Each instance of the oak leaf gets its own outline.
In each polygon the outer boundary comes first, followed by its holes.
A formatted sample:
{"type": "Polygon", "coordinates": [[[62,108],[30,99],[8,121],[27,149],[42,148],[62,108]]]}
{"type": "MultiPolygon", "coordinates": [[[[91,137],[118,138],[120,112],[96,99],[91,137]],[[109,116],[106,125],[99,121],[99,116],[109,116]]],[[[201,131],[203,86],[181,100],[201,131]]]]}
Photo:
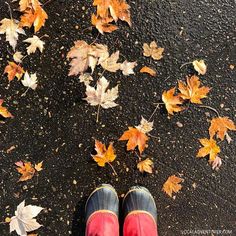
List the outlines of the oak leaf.
{"type": "Polygon", "coordinates": [[[29,205],[25,206],[25,201],[24,201],[17,206],[17,210],[15,212],[15,216],[11,217],[10,226],[10,233],[14,231],[16,231],[17,234],[21,236],[27,236],[27,232],[30,232],[36,230],[42,226],[34,218],[44,209],[41,207],[36,206],[32,205],[29,205]]]}
{"type": "Polygon", "coordinates": [[[169,177],[168,177],[167,181],[164,184],[162,190],[163,191],[168,195],[171,197],[172,197],[173,193],[178,193],[182,188],[181,181],[182,183],[183,179],[178,177],[174,175],[173,175],[169,177]]]}
{"type": "Polygon", "coordinates": [[[162,95],[162,99],[169,114],[173,115],[175,111],[176,112],[179,112],[183,110],[183,107],[178,106],[181,105],[183,103],[181,97],[178,95],[175,96],[175,87],[167,91],[164,91],[162,95]]]}
{"type": "Polygon", "coordinates": [[[206,71],[207,71],[207,67],[204,61],[205,60],[194,60],[192,63],[194,68],[199,74],[204,75],[205,75],[206,71]]]}
{"type": "Polygon", "coordinates": [[[117,63],[117,62],[119,58],[119,51],[116,52],[111,55],[111,56],[104,60],[100,63],[103,68],[104,69],[110,72],[115,72],[120,69],[121,63],[117,63]]]}
{"type": "Polygon", "coordinates": [[[148,173],[152,174],[153,170],[153,164],[152,160],[151,160],[148,158],[144,160],[139,162],[137,165],[137,167],[141,173],[147,172],[148,173]]]}
{"type": "Polygon", "coordinates": [[[135,74],[135,72],[133,70],[136,65],[137,67],[137,63],[136,61],[134,62],[128,62],[126,59],[120,66],[120,70],[122,71],[123,75],[126,75],[135,74]]]}
{"type": "Polygon", "coordinates": [[[209,133],[211,138],[213,138],[216,133],[217,135],[217,137],[222,140],[224,140],[225,136],[227,136],[227,131],[230,130],[236,131],[236,127],[233,121],[231,120],[227,117],[217,117],[219,118],[214,118],[211,120],[211,124],[209,128],[209,133]]]}
{"type": "Polygon", "coordinates": [[[105,144],[104,144],[97,140],[95,140],[95,149],[97,153],[96,155],[92,155],[92,156],[95,162],[96,161],[99,166],[104,167],[106,163],[110,163],[114,161],[116,157],[115,151],[112,143],[109,144],[108,148],[106,148],[105,144]]]}
{"type": "Polygon", "coordinates": [[[25,34],[25,32],[21,27],[20,29],[19,23],[18,21],[14,19],[10,19],[4,18],[4,19],[0,21],[1,26],[0,27],[0,34],[6,34],[6,39],[12,47],[14,51],[16,47],[19,34],[25,34]]]}
{"type": "Polygon", "coordinates": [[[33,175],[34,177],[35,171],[35,170],[31,163],[32,162],[25,162],[25,163],[21,161],[17,162],[15,164],[17,167],[17,171],[22,175],[19,180],[20,181],[26,181],[32,179],[33,175]]]}
{"type": "Polygon", "coordinates": [[[151,57],[155,60],[160,60],[163,56],[164,48],[160,48],[158,47],[156,42],[154,41],[153,40],[150,44],[150,46],[146,43],[143,44],[143,55],[147,57],[151,57]]]}
{"type": "Polygon", "coordinates": [[[187,78],[187,86],[184,82],[180,81],[178,83],[178,88],[180,92],[179,96],[185,100],[190,100],[191,103],[202,104],[202,103],[201,99],[206,98],[208,93],[210,90],[210,88],[205,86],[200,87],[200,81],[198,76],[197,76],[194,75],[189,78],[187,78]]]}
{"type": "Polygon", "coordinates": [[[198,157],[204,157],[209,155],[209,161],[212,162],[216,159],[217,154],[220,153],[220,148],[217,144],[215,140],[211,138],[212,139],[202,138],[204,139],[199,139],[199,140],[203,147],[199,149],[197,156],[198,157]]]}
{"type": "Polygon", "coordinates": [[[115,87],[111,89],[107,89],[109,85],[109,83],[106,79],[105,77],[101,77],[97,82],[96,90],[94,87],[92,87],[89,85],[86,86],[86,93],[87,97],[84,99],[92,106],[98,106],[98,105],[106,109],[114,107],[118,105],[113,101],[116,100],[118,97],[118,85],[115,87]]]}
{"type": "Polygon", "coordinates": [[[44,43],[41,39],[34,35],[34,36],[23,41],[23,42],[30,43],[30,44],[27,48],[27,54],[30,55],[31,53],[35,53],[37,49],[38,48],[42,54],[42,50],[43,52],[45,41],[44,43]]]}
{"type": "Polygon", "coordinates": [[[8,78],[9,82],[13,80],[16,76],[18,80],[20,80],[24,73],[24,71],[22,67],[13,62],[8,62],[8,65],[5,67],[4,74],[6,73],[8,74],[8,78]]]}
{"type": "Polygon", "coordinates": [[[3,99],[0,99],[0,115],[4,117],[5,118],[13,118],[13,115],[9,112],[7,108],[2,106],[2,105],[4,101],[3,99]]]}
{"type": "Polygon", "coordinates": [[[138,129],[137,128],[129,127],[127,131],[124,132],[122,136],[121,136],[119,140],[121,141],[125,141],[128,140],[127,145],[127,150],[134,150],[137,146],[140,153],[141,155],[142,153],[146,147],[146,143],[148,140],[149,139],[147,135],[138,129]]]}
{"type": "Polygon", "coordinates": [[[156,71],[149,67],[145,66],[141,68],[140,72],[142,73],[146,73],[152,76],[156,76],[156,71]]]}

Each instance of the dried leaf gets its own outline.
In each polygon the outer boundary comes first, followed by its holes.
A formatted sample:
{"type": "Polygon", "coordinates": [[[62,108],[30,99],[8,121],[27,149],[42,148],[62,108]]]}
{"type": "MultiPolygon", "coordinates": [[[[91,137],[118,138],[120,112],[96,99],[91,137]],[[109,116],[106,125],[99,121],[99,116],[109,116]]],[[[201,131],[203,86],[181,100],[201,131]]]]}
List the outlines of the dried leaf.
{"type": "Polygon", "coordinates": [[[32,8],[35,9],[39,6],[41,5],[39,1],[37,0],[20,0],[19,4],[20,6],[20,11],[23,12],[28,8],[32,8]]]}
{"type": "Polygon", "coordinates": [[[182,104],[182,101],[180,96],[178,95],[175,96],[175,87],[167,91],[164,91],[162,95],[162,99],[164,103],[169,114],[173,115],[175,111],[176,112],[179,112],[183,110],[185,108],[178,106],[182,104]]]}
{"type": "Polygon", "coordinates": [[[218,156],[216,156],[215,160],[209,163],[212,165],[212,169],[218,171],[222,164],[222,161],[220,157],[218,156]]]}
{"type": "Polygon", "coordinates": [[[137,146],[141,155],[142,153],[146,147],[146,143],[148,139],[149,139],[147,135],[139,130],[139,129],[131,127],[129,127],[129,130],[125,131],[119,140],[122,141],[128,140],[127,145],[127,150],[134,150],[137,146]]]}
{"type": "Polygon", "coordinates": [[[141,68],[140,72],[142,73],[146,73],[152,76],[156,76],[157,72],[156,74],[156,71],[149,67],[145,66],[141,68]]]}
{"type": "Polygon", "coordinates": [[[24,162],[26,163],[20,162],[16,162],[15,165],[18,166],[17,169],[18,173],[20,173],[22,175],[19,180],[20,181],[26,181],[32,179],[33,175],[34,177],[35,171],[35,170],[31,163],[32,162],[24,162]]]}
{"type": "Polygon", "coordinates": [[[35,167],[35,170],[39,172],[43,170],[42,165],[43,165],[43,161],[39,162],[41,163],[35,164],[34,169],[35,167]]]}
{"type": "Polygon", "coordinates": [[[92,155],[92,156],[95,162],[96,161],[99,166],[104,167],[106,163],[110,163],[114,161],[116,157],[114,148],[112,143],[109,144],[108,148],[106,148],[106,146],[104,144],[97,140],[95,140],[95,149],[97,153],[96,155],[92,155]]]}
{"type": "Polygon", "coordinates": [[[167,181],[164,184],[162,190],[163,191],[168,195],[171,197],[172,197],[173,193],[177,193],[182,189],[182,185],[180,184],[183,180],[183,179],[178,177],[174,175],[173,175],[169,177],[168,177],[167,181]]]}
{"type": "Polygon", "coordinates": [[[10,233],[14,231],[16,231],[17,234],[21,236],[27,236],[27,232],[30,232],[36,230],[42,226],[34,218],[44,209],[41,207],[36,206],[32,205],[29,205],[25,206],[25,201],[24,201],[17,206],[17,210],[15,212],[15,216],[11,217],[10,226],[10,233]]]}
{"type": "Polygon", "coordinates": [[[180,81],[178,83],[178,88],[180,92],[179,96],[185,100],[190,100],[191,103],[202,104],[202,103],[201,99],[206,98],[208,93],[210,90],[210,88],[204,86],[200,87],[200,81],[198,76],[197,76],[194,75],[189,78],[187,78],[187,86],[184,82],[180,81]]]}
{"type": "Polygon", "coordinates": [[[134,62],[128,62],[126,59],[120,66],[120,70],[122,71],[123,75],[126,75],[135,74],[133,70],[136,65],[137,67],[137,63],[136,61],[134,62]]]}
{"type": "Polygon", "coordinates": [[[141,173],[147,172],[148,173],[152,174],[153,170],[152,171],[153,167],[153,162],[148,158],[144,160],[139,162],[137,165],[137,167],[141,173]]]}
{"type": "Polygon", "coordinates": [[[24,77],[23,81],[22,79],[21,81],[24,86],[32,89],[35,90],[37,86],[37,82],[38,84],[36,73],[29,75],[27,71],[26,70],[24,77]]]}
{"type": "Polygon", "coordinates": [[[204,61],[205,60],[195,60],[191,63],[193,64],[194,68],[199,74],[204,75],[205,75],[206,71],[207,71],[207,67],[204,61]]]}
{"type": "Polygon", "coordinates": [[[16,51],[13,56],[14,61],[17,63],[22,63],[22,60],[21,60],[23,57],[22,53],[18,51],[16,51]]]}
{"type": "Polygon", "coordinates": [[[0,34],[6,34],[6,39],[12,47],[14,51],[16,47],[19,34],[24,34],[25,36],[25,33],[23,29],[19,27],[18,21],[14,19],[10,19],[4,18],[4,19],[0,21],[1,26],[0,27],[0,34]]]}
{"type": "Polygon", "coordinates": [[[16,76],[18,80],[20,80],[24,73],[24,71],[22,67],[13,62],[8,62],[8,65],[5,67],[4,74],[6,73],[8,74],[8,78],[9,82],[13,80],[16,76]]]}
{"type": "Polygon", "coordinates": [[[119,58],[119,51],[116,52],[111,55],[111,56],[104,60],[100,63],[103,68],[104,69],[110,72],[115,72],[120,69],[121,64],[117,62],[119,58]]]}
{"type": "Polygon", "coordinates": [[[153,129],[153,123],[155,122],[150,122],[146,120],[146,119],[142,117],[141,121],[139,126],[136,126],[137,129],[145,134],[146,134],[152,131],[153,129]]]}
{"type": "Polygon", "coordinates": [[[89,85],[86,86],[86,93],[87,97],[85,99],[89,104],[93,106],[97,106],[99,105],[104,108],[106,109],[114,107],[118,105],[113,101],[116,100],[118,97],[118,85],[115,87],[111,89],[107,89],[109,85],[109,83],[104,76],[97,81],[97,85],[96,89],[93,87],[92,87],[89,85]]]}
{"type": "Polygon", "coordinates": [[[147,57],[151,57],[155,60],[160,60],[163,56],[164,48],[160,48],[158,47],[156,42],[154,41],[153,40],[150,44],[150,46],[146,43],[143,44],[143,55],[147,57]]]}
{"type": "Polygon", "coordinates": [[[27,54],[30,55],[31,53],[35,53],[37,49],[38,48],[42,54],[42,50],[43,52],[45,41],[44,43],[41,39],[34,35],[34,36],[23,41],[23,42],[30,43],[30,46],[27,47],[27,54]]]}
{"type": "Polygon", "coordinates": [[[80,83],[84,83],[85,86],[89,85],[92,80],[93,82],[93,80],[92,76],[88,73],[84,73],[86,74],[82,74],[79,76],[80,82],[80,83]]]}
{"type": "Polygon", "coordinates": [[[197,155],[197,157],[204,157],[209,155],[209,161],[211,162],[215,160],[218,153],[220,153],[220,147],[219,147],[214,139],[210,139],[204,138],[203,139],[199,139],[199,140],[203,147],[201,148],[200,149],[197,155]]]}
{"type": "Polygon", "coordinates": [[[5,118],[13,118],[13,115],[9,112],[7,108],[3,107],[2,105],[4,101],[3,99],[0,99],[0,115],[4,117],[5,118]]]}
{"type": "Polygon", "coordinates": [[[236,127],[233,121],[231,120],[227,117],[217,117],[219,118],[214,118],[211,120],[211,124],[209,130],[210,137],[213,138],[216,133],[217,135],[217,137],[222,140],[224,140],[225,136],[227,135],[227,131],[229,130],[236,131],[236,127]]]}

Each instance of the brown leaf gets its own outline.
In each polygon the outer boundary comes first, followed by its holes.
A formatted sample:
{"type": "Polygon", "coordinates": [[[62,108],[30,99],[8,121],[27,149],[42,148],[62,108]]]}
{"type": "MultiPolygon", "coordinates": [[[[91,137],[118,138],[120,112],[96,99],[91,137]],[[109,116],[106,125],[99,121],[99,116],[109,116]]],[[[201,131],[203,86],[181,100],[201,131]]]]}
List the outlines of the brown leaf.
{"type": "Polygon", "coordinates": [[[155,60],[160,60],[163,56],[164,48],[160,48],[158,47],[156,42],[154,41],[153,40],[150,44],[150,46],[146,43],[143,44],[143,55],[147,57],[151,57],[155,60]]]}

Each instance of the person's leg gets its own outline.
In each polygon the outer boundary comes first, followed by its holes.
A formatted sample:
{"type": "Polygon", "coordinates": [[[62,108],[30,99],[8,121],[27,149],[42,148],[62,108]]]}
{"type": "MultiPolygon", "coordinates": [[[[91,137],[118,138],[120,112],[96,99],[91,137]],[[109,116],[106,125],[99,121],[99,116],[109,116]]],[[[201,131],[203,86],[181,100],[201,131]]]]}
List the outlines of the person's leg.
{"type": "Polygon", "coordinates": [[[125,217],[123,229],[123,236],[158,236],[157,229],[157,225],[156,221],[157,217],[157,211],[155,202],[150,192],[146,188],[137,186],[138,187],[132,187],[125,196],[123,202],[123,212],[125,217]]]}
{"type": "Polygon", "coordinates": [[[115,190],[111,185],[103,184],[94,190],[91,194],[87,201],[85,209],[86,213],[86,236],[119,236],[119,225],[118,218],[119,206],[119,202],[117,194],[115,190]]]}

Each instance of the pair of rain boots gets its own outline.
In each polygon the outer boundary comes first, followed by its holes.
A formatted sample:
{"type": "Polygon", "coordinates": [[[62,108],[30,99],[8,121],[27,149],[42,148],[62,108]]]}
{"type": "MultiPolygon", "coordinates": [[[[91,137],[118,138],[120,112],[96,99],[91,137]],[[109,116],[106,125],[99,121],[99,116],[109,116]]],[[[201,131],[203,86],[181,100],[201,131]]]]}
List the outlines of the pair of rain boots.
{"type": "MultiPolygon", "coordinates": [[[[119,199],[115,189],[110,185],[106,184],[102,184],[93,191],[89,197],[86,204],[86,236],[119,236],[119,199]]],[[[150,192],[144,187],[134,186],[128,191],[123,200],[122,209],[124,217],[123,236],[157,236],[157,225],[156,221],[157,217],[157,211],[156,207],[155,202],[150,192]]]]}

